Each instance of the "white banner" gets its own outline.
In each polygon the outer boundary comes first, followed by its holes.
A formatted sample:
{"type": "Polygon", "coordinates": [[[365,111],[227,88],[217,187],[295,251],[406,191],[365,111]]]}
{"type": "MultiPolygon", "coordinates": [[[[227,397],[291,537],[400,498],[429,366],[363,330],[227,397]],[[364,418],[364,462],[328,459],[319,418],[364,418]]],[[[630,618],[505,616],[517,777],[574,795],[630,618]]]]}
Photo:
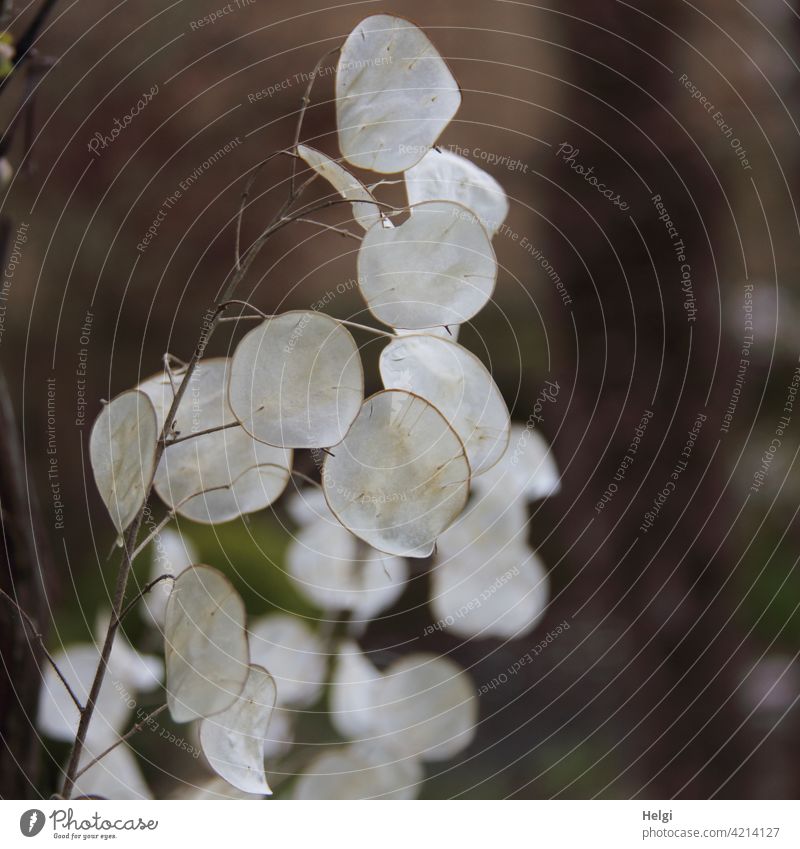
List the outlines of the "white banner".
{"type": "Polygon", "coordinates": [[[800,847],[800,804],[793,801],[689,801],[667,802],[614,801],[514,801],[310,802],[265,800],[200,802],[0,801],[0,846],[32,848],[47,843],[111,843],[117,846],[182,847],[216,845],[230,849],[255,840],[263,846],[337,849],[373,845],[382,849],[426,847],[439,840],[447,847],[493,849],[518,846],[575,848],[652,846],[713,847],[800,847]]]}

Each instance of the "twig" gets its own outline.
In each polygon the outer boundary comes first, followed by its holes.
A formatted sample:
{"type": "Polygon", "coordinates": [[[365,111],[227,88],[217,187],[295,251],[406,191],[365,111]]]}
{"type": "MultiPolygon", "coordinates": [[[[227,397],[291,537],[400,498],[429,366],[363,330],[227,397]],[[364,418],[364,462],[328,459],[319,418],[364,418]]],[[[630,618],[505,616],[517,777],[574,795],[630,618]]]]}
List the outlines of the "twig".
{"type": "MultiPolygon", "coordinates": [[[[236,316],[226,320],[254,319],[258,318],[264,320],[279,317],[274,314],[268,314],[263,312],[253,305],[246,301],[237,299],[231,299],[219,305],[220,309],[224,309],[231,305],[240,305],[251,309],[256,315],[236,316]]],[[[394,333],[332,316],[328,316],[335,322],[394,339],[396,336],[394,333]]],[[[190,438],[191,435],[174,441],[175,442],[190,438]]],[[[221,427],[229,427],[239,423],[237,422],[230,425],[226,425],[221,427]]],[[[215,428],[206,432],[211,432],[222,428],[215,428]]],[[[169,441],[167,445],[173,444],[173,441],[169,441]]],[[[225,321],[225,318],[221,318],[220,321],[225,321]]]]}
{"type": "Polygon", "coordinates": [[[76,772],[74,779],[75,781],[88,770],[95,765],[118,746],[126,741],[140,731],[147,724],[167,708],[167,704],[163,704],[148,714],[141,720],[133,726],[130,730],[92,760],[86,765],[76,772]]]}
{"type": "Polygon", "coordinates": [[[253,305],[246,301],[238,299],[230,299],[223,302],[218,305],[221,310],[225,310],[228,306],[235,305],[246,307],[256,313],[258,318],[259,317],[263,319],[275,317],[262,311],[253,305]]]}
{"type": "Polygon", "coordinates": [[[219,319],[220,323],[229,322],[234,322],[246,320],[263,320],[264,317],[260,314],[250,315],[244,315],[230,316],[224,316],[219,319]]]}
{"type": "Polygon", "coordinates": [[[4,598],[15,608],[32,631],[32,635],[38,642],[45,657],[58,676],[80,713],[84,708],[69,683],[52,656],[44,644],[44,639],[32,617],[4,590],[0,587],[0,595],[4,598]]]}
{"type": "Polygon", "coordinates": [[[377,188],[388,185],[397,185],[405,183],[405,179],[380,179],[380,180],[366,187],[371,194],[377,188]]]}
{"type": "MultiPolygon", "coordinates": [[[[174,510],[170,510],[165,516],[137,546],[133,552],[132,558],[135,560],[141,553],[158,535],[175,516],[174,510]]],[[[189,497],[195,497],[193,495],[189,497]]]]}
{"type": "Polygon", "coordinates": [[[174,397],[176,390],[176,384],[175,379],[177,372],[186,368],[187,364],[167,351],[163,356],[163,361],[164,369],[167,374],[170,381],[173,397],[174,397]],[[176,372],[173,369],[173,364],[177,364],[178,368],[176,372]]]}
{"type": "MultiPolygon", "coordinates": [[[[131,559],[135,560],[142,552],[174,518],[176,514],[183,505],[196,498],[218,491],[230,490],[238,481],[243,476],[254,469],[271,466],[289,472],[286,468],[273,464],[266,463],[264,464],[255,464],[245,469],[233,480],[228,483],[202,489],[185,496],[172,506],[165,516],[137,546],[133,551],[131,559]]],[[[173,444],[168,441],[167,445],[173,444]]]]}
{"type": "MultiPolygon", "coordinates": [[[[341,46],[337,46],[320,57],[313,70],[304,94],[302,101],[302,105],[299,114],[294,137],[293,148],[296,151],[299,141],[306,112],[310,103],[310,96],[314,83],[325,60],[331,55],[339,51],[341,46]]],[[[293,159],[292,170],[290,185],[290,196],[293,201],[296,196],[295,191],[295,186],[297,163],[297,159],[293,159]]]]}
{"type": "MultiPolygon", "coordinates": [[[[70,798],[74,784],[75,776],[96,702],[107,668],[108,661],[119,624],[128,580],[133,564],[133,554],[147,504],[153,485],[154,474],[165,448],[166,436],[171,432],[178,409],[194,372],[216,327],[220,314],[218,307],[210,321],[205,322],[196,346],[185,372],[184,378],[178,387],[166,416],[156,448],[152,474],[146,490],[144,502],[124,534],[123,545],[123,559],[118,573],[110,620],[101,652],[100,660],[79,725],[65,774],[62,796],[70,798]]],[[[291,203],[290,199],[282,207],[270,226],[262,233],[246,256],[241,268],[234,274],[223,295],[223,300],[230,298],[246,274],[256,255],[271,233],[283,226],[284,217],[291,203]]]]}
{"type": "Polygon", "coordinates": [[[178,367],[176,371],[184,370],[189,364],[179,358],[175,355],[167,351],[163,356],[164,363],[167,368],[174,364],[178,367]]]}
{"type": "MultiPolygon", "coordinates": [[[[287,217],[286,223],[290,223],[311,213],[317,212],[330,207],[344,203],[352,204],[354,200],[345,198],[338,198],[321,202],[315,205],[310,204],[305,207],[295,211],[292,215],[287,217]]],[[[389,214],[397,214],[409,210],[409,206],[397,208],[390,204],[375,199],[370,201],[363,201],[363,203],[370,203],[382,208],[381,213],[385,217],[384,209],[389,210],[389,214]]]]}
{"type": "Polygon", "coordinates": [[[362,237],[355,233],[344,228],[341,228],[311,219],[300,217],[293,219],[297,222],[311,224],[339,234],[345,237],[349,237],[358,241],[362,241],[362,237]]]}
{"type": "Polygon", "coordinates": [[[322,484],[318,481],[306,474],[297,470],[291,470],[291,477],[297,477],[314,486],[322,490],[322,484]]]}
{"type": "MultiPolygon", "coordinates": [[[[136,516],[125,532],[123,540],[123,558],[118,572],[111,613],[96,672],[83,710],[81,714],[76,736],[66,768],[64,782],[61,795],[70,799],[74,787],[75,775],[102,684],[104,680],[113,644],[120,622],[120,614],[124,600],[127,583],[133,564],[133,551],[143,519],[147,498],[136,516]]],[[[153,467],[155,469],[160,458],[159,448],[164,448],[157,443],[156,450],[156,461],[153,467]]],[[[147,489],[148,497],[152,487],[152,475],[147,489]]],[[[165,422],[165,428],[172,426],[172,421],[165,422]]],[[[185,382],[179,387],[179,391],[185,387],[185,382]]]]}
{"type": "Polygon", "coordinates": [[[184,436],[175,437],[166,441],[166,447],[170,446],[195,438],[217,432],[234,427],[240,427],[241,423],[239,421],[229,422],[229,423],[217,426],[199,431],[193,432],[184,436]]]}
{"type": "Polygon", "coordinates": [[[137,546],[131,555],[134,561],[142,552],[174,518],[176,514],[183,505],[196,498],[215,492],[229,490],[246,474],[253,470],[265,468],[276,468],[291,475],[291,470],[277,464],[269,463],[257,463],[246,468],[234,479],[228,483],[202,489],[185,496],[172,507],[165,516],[137,546]]]}
{"type": "Polygon", "coordinates": [[[162,581],[177,577],[170,573],[164,573],[146,584],[128,603],[120,614],[120,620],[122,620],[139,601],[157,585],[162,581]]]}
{"type": "Polygon", "coordinates": [[[397,338],[395,333],[355,322],[338,318],[331,316],[333,320],[339,323],[391,339],[395,339],[397,338]]]}
{"type": "Polygon", "coordinates": [[[241,237],[241,232],[244,214],[252,187],[259,173],[265,165],[278,155],[285,154],[291,155],[288,151],[283,150],[275,152],[257,164],[254,169],[242,193],[240,204],[236,220],[235,245],[235,266],[238,271],[241,267],[241,253],[240,249],[241,237]]]}

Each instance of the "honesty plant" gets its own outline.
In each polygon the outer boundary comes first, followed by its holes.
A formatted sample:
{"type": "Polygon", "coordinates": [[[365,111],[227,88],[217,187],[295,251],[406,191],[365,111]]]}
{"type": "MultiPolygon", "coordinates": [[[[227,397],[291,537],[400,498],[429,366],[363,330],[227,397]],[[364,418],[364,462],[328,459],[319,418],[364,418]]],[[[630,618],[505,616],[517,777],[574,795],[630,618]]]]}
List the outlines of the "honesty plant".
{"type": "Polygon", "coordinates": [[[427,763],[451,758],[471,742],[477,722],[475,686],[453,661],[421,651],[399,657],[381,672],[355,642],[365,623],[396,603],[408,577],[408,558],[433,558],[431,604],[434,615],[460,636],[514,637],[531,629],[546,605],[546,573],[525,539],[527,501],[556,490],[559,477],[545,446],[531,429],[512,429],[508,409],[489,372],[476,356],[457,343],[458,326],[474,317],[492,296],[498,272],[491,239],[509,212],[501,185],[471,162],[433,146],[461,103],[461,93],[447,65],[420,29],[402,18],[377,14],[362,21],[339,50],[335,109],[342,162],[301,143],[303,117],[319,63],[308,87],[293,146],[289,199],[243,254],[238,247],[245,201],[237,225],[237,256],[230,283],[217,300],[188,364],[166,354],[163,370],[105,404],[91,431],[90,456],[96,482],[124,552],[112,612],[99,647],[74,646],[57,659],[68,671],[45,677],[40,727],[49,737],[74,739],[63,794],[138,795],[147,793],[122,736],[131,697],[108,691],[112,679],[132,692],[161,686],[161,662],[138,655],[117,632],[128,610],[138,606],[147,625],[163,632],[166,706],[174,722],[198,722],[195,733],[210,768],[222,779],[198,792],[268,795],[265,755],[282,758],[291,747],[295,712],[318,701],[326,685],[332,728],[350,742],[307,759],[294,792],[297,797],[415,796],[427,763]],[[321,482],[294,491],[286,507],[299,528],[287,554],[287,571],[303,595],[346,627],[325,636],[298,618],[274,613],[248,625],[244,603],[226,575],[197,561],[190,543],[166,526],[178,515],[195,522],[220,523],[264,509],[281,497],[293,475],[294,452],[305,448],[321,459],[321,482]],[[358,239],[358,285],[367,309],[385,328],[370,327],[305,309],[270,316],[233,296],[259,251],[276,230],[337,203],[352,204],[352,220],[365,231],[345,234],[358,239]],[[361,354],[350,327],[389,337],[378,363],[384,390],[365,398],[361,354]],[[204,358],[206,347],[220,321],[253,322],[230,358],[204,358]],[[398,209],[379,199],[380,179],[372,186],[350,173],[349,166],[403,178],[409,205],[398,209]],[[151,579],[135,599],[125,599],[133,559],[149,549],[154,557],[151,579]],[[300,197],[318,177],[330,184],[334,194],[302,205],[300,197]],[[152,491],[167,505],[163,521],[152,520],[152,491]],[[311,170],[298,175],[298,160],[311,170]]]}

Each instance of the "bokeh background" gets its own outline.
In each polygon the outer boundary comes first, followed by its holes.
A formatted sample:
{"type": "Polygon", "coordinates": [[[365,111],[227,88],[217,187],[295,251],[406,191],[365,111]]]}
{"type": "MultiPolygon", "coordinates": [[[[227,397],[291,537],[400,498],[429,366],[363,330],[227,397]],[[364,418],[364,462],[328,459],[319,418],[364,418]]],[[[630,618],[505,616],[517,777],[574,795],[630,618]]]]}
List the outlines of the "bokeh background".
{"type": "MultiPolygon", "coordinates": [[[[796,797],[800,792],[800,586],[797,512],[800,409],[784,410],[799,360],[798,239],[800,6],[792,0],[674,0],[564,0],[552,3],[443,0],[341,3],[250,0],[202,29],[191,24],[224,4],[202,0],[106,2],[56,2],[26,67],[1,92],[3,152],[15,172],[1,203],[7,263],[19,241],[11,284],[4,292],[0,360],[6,385],[2,466],[4,589],[14,588],[41,625],[52,648],[87,638],[114,588],[113,532],[94,487],[86,458],[89,428],[101,402],[159,369],[163,352],[189,357],[205,310],[232,269],[235,213],[249,169],[270,153],[291,144],[304,86],[297,81],[363,17],[381,10],[409,17],[426,30],[463,86],[463,106],[441,138],[501,180],[512,202],[507,232],[494,239],[501,270],[494,301],[459,338],[489,365],[517,420],[526,421],[546,380],[561,387],[540,425],[563,472],[561,493],[534,505],[529,537],[548,567],[553,595],[541,625],[521,640],[461,640],[443,631],[419,638],[429,621],[427,564],[414,564],[413,579],[395,608],[366,631],[362,642],[379,662],[411,648],[450,654],[480,685],[510,666],[564,619],[572,626],[508,683],[481,696],[478,737],[455,762],[429,768],[425,797],[796,797]],[[651,528],[640,530],[645,516],[669,479],[699,413],[706,417],[686,469],[651,528]],[[182,192],[144,253],[136,249],[163,203],[201,163],[237,138],[240,142],[182,192]],[[635,460],[604,509],[596,509],[647,410],[653,413],[635,460]],[[95,154],[87,147],[156,85],[159,91],[113,142],[95,154]],[[611,204],[564,159],[569,149],[628,205],[611,204]],[[685,283],[656,195],[682,238],[691,278],[685,283]],[[53,508],[50,457],[56,456],[64,525],[53,508]],[[741,348],[748,340],[748,365],[741,370],[741,348]]],[[[47,795],[55,790],[66,749],[39,743],[32,728],[39,674],[12,610],[0,613],[0,767],[4,797],[47,795]]],[[[205,560],[230,574],[253,615],[280,608],[313,619],[320,613],[295,593],[281,568],[292,525],[280,506],[215,529],[180,523],[205,560]]],[[[267,312],[307,306],[355,273],[354,242],[299,224],[283,230],[259,257],[242,295],[267,312]]],[[[176,780],[192,781],[198,763],[149,735],[139,735],[155,796],[173,794],[176,780]]],[[[284,198],[289,165],[278,157],[261,174],[243,231],[251,240],[284,198]]],[[[304,137],[337,156],[331,74],[322,74],[306,116],[304,137]]],[[[332,303],[331,314],[358,318],[364,306],[353,288],[332,303]]],[[[10,30],[21,34],[36,8],[13,3],[10,30]]],[[[227,354],[237,333],[229,325],[213,339],[213,354],[227,354]]],[[[324,740],[324,720],[311,712],[304,734],[324,740]]],[[[374,338],[364,335],[365,359],[378,352],[374,338]]],[[[325,221],[345,220],[345,209],[331,209],[325,221]]]]}

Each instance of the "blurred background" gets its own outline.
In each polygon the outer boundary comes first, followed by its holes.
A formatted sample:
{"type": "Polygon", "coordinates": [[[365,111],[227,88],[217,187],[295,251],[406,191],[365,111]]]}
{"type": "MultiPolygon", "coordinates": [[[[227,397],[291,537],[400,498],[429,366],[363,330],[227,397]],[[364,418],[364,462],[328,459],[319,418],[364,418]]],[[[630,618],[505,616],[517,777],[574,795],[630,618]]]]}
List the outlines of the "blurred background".
{"type": "MultiPolygon", "coordinates": [[[[536,798],[795,797],[800,793],[800,575],[797,571],[800,407],[792,408],[800,353],[798,284],[799,70],[800,7],[791,0],[673,2],[577,0],[540,4],[499,0],[329,4],[242,0],[212,24],[197,25],[219,2],[55,3],[34,44],[35,54],[2,90],[4,156],[15,171],[1,203],[6,253],[1,303],[0,363],[16,422],[5,408],[2,484],[5,543],[2,581],[35,616],[52,648],[90,638],[96,616],[112,595],[116,561],[105,559],[115,537],[92,481],[86,455],[90,425],[105,400],[159,369],[164,351],[188,359],[204,313],[232,269],[237,211],[244,181],[259,160],[291,144],[307,73],[365,16],[381,11],[409,17],[426,30],[462,85],[463,105],[439,141],[493,174],[508,192],[512,212],[494,243],[501,269],[494,300],[458,338],[489,365],[516,420],[526,422],[547,380],[560,386],[537,428],[551,444],[563,476],[560,494],[533,505],[529,538],[550,571],[551,599],[537,630],[518,640],[462,640],[443,630],[419,637],[429,622],[427,565],[415,563],[405,594],[361,640],[378,661],[390,645],[449,654],[480,685],[507,669],[564,619],[571,627],[505,684],[481,695],[477,738],[455,761],[428,766],[424,797],[536,798]],[[631,466],[614,478],[646,413],[652,412],[631,466]],[[693,428],[691,456],[672,479],[693,428]],[[142,242],[163,208],[155,237],[142,242]],[[671,479],[675,490],[657,502],[671,479]]],[[[282,567],[293,526],[280,502],[272,509],[215,528],[179,523],[202,557],[231,576],[253,616],[278,609],[314,619],[320,612],[295,592],[282,567]]],[[[355,243],[298,223],[281,231],[259,257],[240,295],[267,312],[306,307],[355,275],[355,243]]],[[[66,745],[32,746],[38,673],[13,611],[2,610],[2,796],[45,796],[55,791],[66,745]]],[[[200,766],[144,734],[137,746],[155,797],[169,795],[200,766]]],[[[289,161],[279,156],[262,171],[242,236],[252,240],[286,196],[289,161]]],[[[316,83],[302,134],[311,144],[337,157],[332,72],[316,83]]],[[[365,308],[351,286],[328,310],[358,320],[365,308]]],[[[6,24],[18,40],[36,11],[14,2],[6,24]]],[[[225,355],[240,336],[224,324],[209,353],[225,355]]],[[[312,711],[306,719],[308,739],[325,737],[324,720],[312,711]]],[[[378,358],[375,337],[362,335],[366,363],[378,358]]],[[[346,209],[327,210],[328,223],[346,220],[346,209]]],[[[366,387],[380,388],[373,364],[366,387]]]]}

